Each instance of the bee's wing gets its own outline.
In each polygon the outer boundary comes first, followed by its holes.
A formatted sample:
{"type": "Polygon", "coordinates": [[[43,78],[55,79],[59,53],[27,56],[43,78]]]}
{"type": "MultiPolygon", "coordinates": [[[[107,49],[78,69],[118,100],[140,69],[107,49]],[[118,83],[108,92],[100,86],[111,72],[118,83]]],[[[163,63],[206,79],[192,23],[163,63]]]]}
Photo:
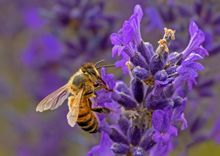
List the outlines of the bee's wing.
{"type": "Polygon", "coordinates": [[[36,110],[38,112],[42,112],[46,110],[53,110],[57,108],[63,104],[64,102],[68,97],[69,93],[67,89],[67,85],[65,85],[61,87],[55,91],[50,94],[46,97],[37,105],[36,110]]]}
{"type": "Polygon", "coordinates": [[[84,90],[85,89],[81,89],[78,93],[78,94],[73,97],[69,97],[68,101],[69,111],[67,115],[67,119],[68,123],[71,127],[74,127],[77,121],[79,113],[79,108],[82,98],[84,90]]]}

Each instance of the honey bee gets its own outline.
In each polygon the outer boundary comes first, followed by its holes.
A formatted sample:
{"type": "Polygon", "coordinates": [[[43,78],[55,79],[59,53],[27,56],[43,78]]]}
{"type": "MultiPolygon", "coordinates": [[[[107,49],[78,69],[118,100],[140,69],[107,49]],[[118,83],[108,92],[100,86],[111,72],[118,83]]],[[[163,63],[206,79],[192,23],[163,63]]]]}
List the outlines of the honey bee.
{"type": "Polygon", "coordinates": [[[58,89],[47,96],[37,105],[36,110],[38,112],[42,112],[48,110],[54,110],[61,106],[68,97],[68,105],[69,111],[67,115],[67,119],[68,123],[71,127],[74,127],[76,123],[84,130],[90,133],[97,133],[99,125],[98,120],[94,112],[105,113],[109,113],[110,111],[108,108],[104,107],[92,108],[91,98],[95,97],[95,91],[102,88],[109,90],[107,86],[100,76],[97,65],[103,61],[100,61],[95,64],[91,63],[87,63],[81,66],[81,67],[69,80],[66,84],[58,89]]]}

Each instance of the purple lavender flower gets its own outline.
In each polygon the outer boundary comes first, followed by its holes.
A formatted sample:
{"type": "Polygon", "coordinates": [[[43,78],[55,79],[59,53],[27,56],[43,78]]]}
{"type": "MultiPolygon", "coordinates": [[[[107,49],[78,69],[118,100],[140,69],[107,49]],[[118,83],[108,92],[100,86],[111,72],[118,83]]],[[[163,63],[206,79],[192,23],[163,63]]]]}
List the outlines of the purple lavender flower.
{"type": "Polygon", "coordinates": [[[198,63],[194,61],[200,60],[204,58],[204,56],[207,56],[208,54],[207,50],[202,47],[201,45],[204,41],[205,37],[204,33],[200,30],[199,29],[197,25],[193,22],[192,22],[189,27],[191,38],[189,43],[185,50],[182,53],[183,56],[182,57],[186,60],[182,61],[181,66],[177,68],[177,71],[180,76],[178,80],[177,78],[177,81],[182,82],[187,78],[188,79],[187,82],[190,89],[191,89],[193,84],[196,83],[196,79],[194,78],[198,77],[197,71],[201,71],[205,69],[204,68],[200,63],[198,63]]]}
{"type": "Polygon", "coordinates": [[[54,5],[50,10],[45,10],[45,16],[48,17],[49,26],[52,32],[55,32],[59,37],[66,47],[68,52],[66,55],[75,59],[76,58],[83,55],[86,61],[92,56],[101,54],[110,48],[110,43],[109,45],[108,37],[112,31],[114,27],[115,19],[113,16],[106,14],[104,9],[105,3],[102,1],[93,1],[75,0],[71,1],[67,0],[57,0],[54,5]]]}
{"type": "MultiPolygon", "coordinates": [[[[184,55],[189,57],[182,63],[182,67],[178,67],[177,72],[183,76],[176,80],[176,85],[181,84],[185,86],[179,88],[178,94],[182,96],[188,96],[188,100],[190,105],[185,114],[186,118],[188,118],[191,139],[189,145],[185,145],[187,150],[191,147],[192,144],[200,143],[213,138],[208,135],[207,132],[211,133],[213,127],[217,127],[214,123],[211,128],[205,124],[209,119],[209,122],[217,123],[219,117],[210,118],[216,111],[218,108],[218,100],[212,100],[219,96],[214,93],[215,87],[220,85],[216,79],[219,73],[215,73],[215,76],[209,77],[209,74],[205,74],[200,78],[196,71],[203,70],[204,67],[192,60],[200,60],[207,55],[206,48],[209,52],[209,58],[218,55],[220,51],[219,44],[219,31],[215,29],[219,26],[219,10],[216,8],[220,7],[213,1],[193,0],[191,6],[185,3],[179,2],[175,2],[169,3],[165,2],[162,4],[157,1],[152,2],[146,9],[147,19],[148,22],[147,29],[154,33],[157,30],[161,31],[163,26],[166,25],[170,26],[174,28],[178,31],[180,35],[176,34],[176,40],[171,46],[172,49],[177,50],[182,48],[182,45],[187,45],[185,38],[188,36],[188,26],[187,21],[194,20],[197,24],[203,28],[203,32],[199,32],[198,27],[191,22],[190,35],[190,42],[185,50],[184,55]],[[204,111],[207,113],[199,113],[205,110],[199,110],[203,107],[207,108],[210,111],[204,111]],[[184,77],[189,77],[189,81],[183,84],[184,77]],[[193,49],[198,52],[195,54],[190,54],[191,56],[188,55],[193,49]],[[192,92],[191,89],[196,82],[197,84],[196,88],[192,92]],[[206,106],[206,102],[203,101],[208,99],[207,104],[210,106],[206,106]],[[160,20],[155,21],[155,16],[160,20]],[[200,46],[201,42],[204,42],[202,47],[200,46]],[[196,38],[201,38],[199,39],[194,40],[196,38]],[[193,118],[191,116],[193,112],[193,118]],[[202,138],[204,139],[197,139],[202,138]]],[[[177,140],[181,142],[181,139],[177,140]]]]}
{"type": "Polygon", "coordinates": [[[184,85],[177,85],[180,80],[183,83],[189,83],[191,88],[197,76],[197,71],[201,71],[203,69],[202,65],[196,62],[197,60],[205,57],[208,53],[202,46],[204,39],[203,33],[193,21],[190,25],[190,30],[191,39],[186,49],[181,52],[170,52],[169,45],[172,40],[175,40],[175,30],[164,28],[165,33],[162,39],[158,41],[159,46],[155,50],[151,44],[143,41],[140,32],[140,24],[143,14],[140,5],[136,5],[133,14],[127,22],[126,20],[118,33],[113,33],[111,36],[111,41],[114,46],[112,51],[113,57],[116,55],[122,56],[126,54],[127,58],[126,62],[123,57],[120,65],[130,73],[130,85],[128,86],[122,81],[116,82],[112,96],[113,100],[112,103],[120,106],[120,114],[114,114],[120,117],[112,122],[104,122],[103,124],[102,133],[107,134],[113,143],[111,148],[115,155],[119,154],[124,155],[142,156],[147,154],[154,155],[167,155],[173,148],[172,140],[178,135],[178,131],[187,128],[187,122],[184,116],[184,111],[186,103],[186,96],[179,93],[184,85]]]}
{"type": "Polygon", "coordinates": [[[177,38],[173,45],[171,45],[172,48],[177,49],[181,47],[181,45],[185,45],[187,44],[186,40],[184,40],[183,34],[186,38],[188,29],[187,30],[188,23],[184,21],[188,21],[192,20],[196,21],[196,23],[204,28],[204,34],[206,39],[204,43],[204,47],[209,51],[210,56],[214,55],[219,53],[219,38],[218,31],[215,29],[218,27],[219,23],[219,13],[215,6],[217,5],[213,2],[208,3],[210,2],[199,0],[193,0],[191,5],[186,4],[181,2],[163,2],[155,1],[150,3],[146,9],[145,12],[147,15],[147,23],[148,21],[147,28],[148,32],[156,30],[162,31],[164,25],[171,26],[177,30],[181,35],[177,34],[176,38],[177,38]],[[182,21],[178,21],[179,17],[181,17],[182,21]],[[155,17],[157,17],[157,20],[155,20],[155,17]]]}

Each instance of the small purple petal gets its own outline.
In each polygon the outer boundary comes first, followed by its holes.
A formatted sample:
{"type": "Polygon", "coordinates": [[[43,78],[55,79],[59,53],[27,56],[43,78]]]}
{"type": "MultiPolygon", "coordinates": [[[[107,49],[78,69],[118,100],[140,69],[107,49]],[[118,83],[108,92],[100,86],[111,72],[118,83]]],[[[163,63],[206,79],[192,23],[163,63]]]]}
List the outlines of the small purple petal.
{"type": "Polygon", "coordinates": [[[115,89],[119,92],[126,93],[124,94],[131,95],[131,92],[127,86],[123,81],[118,81],[116,84],[115,89]]]}
{"type": "Polygon", "coordinates": [[[160,132],[165,133],[163,132],[167,132],[170,126],[170,119],[168,115],[167,113],[166,115],[167,112],[161,110],[158,110],[154,111],[152,118],[152,124],[154,128],[160,132]]]}
{"type": "Polygon", "coordinates": [[[182,52],[183,56],[183,58],[185,58],[194,51],[199,48],[202,43],[203,43],[205,39],[205,35],[198,27],[195,23],[196,22],[191,22],[190,25],[189,30],[191,38],[189,43],[185,50],[182,52]]]}

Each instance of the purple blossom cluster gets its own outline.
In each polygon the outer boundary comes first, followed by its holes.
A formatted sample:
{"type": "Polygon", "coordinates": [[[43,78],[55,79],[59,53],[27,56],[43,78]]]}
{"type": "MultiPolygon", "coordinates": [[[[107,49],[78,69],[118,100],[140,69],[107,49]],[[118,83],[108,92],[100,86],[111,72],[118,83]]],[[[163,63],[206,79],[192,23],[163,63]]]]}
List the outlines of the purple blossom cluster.
{"type": "MultiPolygon", "coordinates": [[[[124,81],[117,81],[114,86],[112,93],[107,93],[109,98],[108,102],[103,101],[103,98],[96,100],[100,103],[104,103],[113,110],[108,120],[102,118],[100,122],[100,129],[102,134],[100,144],[91,149],[88,155],[104,155],[108,156],[113,155],[142,156],[147,154],[154,156],[162,156],[166,155],[173,150],[174,146],[173,142],[179,131],[187,128],[187,122],[184,116],[184,111],[186,106],[187,98],[183,93],[187,83],[188,90],[192,88],[195,83],[198,76],[198,72],[203,70],[204,68],[198,61],[208,55],[207,50],[202,45],[205,39],[205,35],[198,27],[195,22],[191,21],[189,28],[190,40],[186,48],[182,52],[170,51],[169,45],[171,41],[175,39],[175,30],[164,28],[164,37],[158,41],[158,46],[155,50],[152,45],[148,42],[143,41],[141,34],[141,21],[143,16],[143,12],[140,5],[136,5],[133,13],[129,19],[125,21],[122,27],[118,32],[111,35],[111,39],[113,46],[112,53],[113,57],[119,56],[122,59],[115,63],[117,67],[121,67],[125,73],[128,72],[130,77],[130,83],[128,87],[124,81]]],[[[97,95],[103,97],[103,91],[97,95]]],[[[106,76],[102,78],[106,81],[106,76]]],[[[111,79],[106,82],[111,82],[111,79]]]]}
{"type": "Polygon", "coordinates": [[[203,28],[206,40],[204,42],[204,46],[209,52],[210,56],[220,53],[219,41],[220,43],[219,30],[220,18],[219,14],[218,5],[216,5],[214,1],[192,0],[191,5],[178,1],[165,1],[163,2],[155,1],[151,3],[146,7],[145,12],[147,16],[147,30],[150,31],[158,30],[162,31],[164,26],[170,26],[180,33],[176,36],[176,40],[172,46],[173,49],[179,49],[183,45],[187,45],[187,41],[183,39],[183,36],[187,37],[188,23],[187,21],[194,20],[197,24],[203,28]]]}
{"type": "Polygon", "coordinates": [[[113,30],[115,21],[115,17],[106,13],[104,9],[105,9],[105,5],[104,1],[76,0],[57,0],[54,6],[49,10],[45,14],[48,18],[51,31],[55,33],[60,39],[64,44],[69,52],[66,54],[68,58],[75,58],[79,56],[84,56],[87,61],[90,57],[96,54],[100,53],[100,51],[104,52],[110,48],[109,37],[110,34],[113,30]]]}
{"type": "MultiPolygon", "coordinates": [[[[179,1],[165,1],[161,4],[163,2],[154,1],[146,8],[145,12],[147,15],[147,29],[149,33],[158,30],[162,31],[164,25],[170,26],[179,32],[176,37],[176,41],[170,47],[175,50],[182,48],[182,45],[187,45],[185,38],[188,36],[187,31],[187,21],[194,20],[198,25],[202,27],[205,35],[204,48],[209,51],[209,56],[206,60],[208,61],[217,55],[219,56],[220,49],[219,46],[220,40],[219,29],[218,29],[220,21],[219,10],[219,5],[214,1],[193,0],[190,5],[184,3],[179,1]]],[[[186,150],[190,149],[193,145],[204,142],[208,140],[216,140],[218,143],[219,134],[217,133],[213,134],[213,129],[220,131],[219,125],[217,124],[219,120],[219,115],[214,111],[219,109],[217,99],[218,95],[215,93],[215,89],[219,86],[219,72],[215,72],[211,78],[209,74],[205,74],[197,78],[197,84],[194,90],[192,91],[185,87],[182,87],[181,95],[187,95],[190,105],[186,106],[188,107],[185,113],[188,120],[188,125],[190,130],[188,133],[191,139],[188,143],[184,142],[186,150]],[[206,121],[213,122],[212,127],[207,126],[207,122],[206,121]],[[207,113],[200,113],[204,111],[204,107],[207,113]]],[[[209,68],[205,73],[210,73],[209,68]]]]}

